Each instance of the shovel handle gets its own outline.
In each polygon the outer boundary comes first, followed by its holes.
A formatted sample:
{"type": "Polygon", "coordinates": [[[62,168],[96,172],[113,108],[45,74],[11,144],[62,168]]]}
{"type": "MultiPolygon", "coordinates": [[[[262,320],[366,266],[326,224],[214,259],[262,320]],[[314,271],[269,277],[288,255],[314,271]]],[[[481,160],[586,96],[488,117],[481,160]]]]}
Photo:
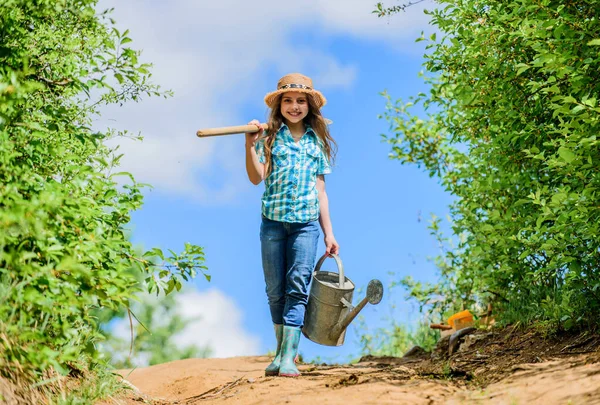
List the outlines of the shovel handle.
{"type": "MultiPolygon", "coordinates": [[[[254,133],[259,131],[256,125],[242,125],[238,126],[232,126],[202,129],[197,131],[196,134],[200,138],[216,136],[237,134],[246,133],[254,133]]],[[[262,129],[266,131],[269,127],[268,123],[262,123],[258,125],[260,125],[262,129]]],[[[332,124],[332,120],[325,118],[326,125],[332,124]]]]}
{"type": "MultiPolygon", "coordinates": [[[[242,125],[240,126],[233,126],[201,129],[197,131],[196,135],[202,138],[206,137],[226,135],[246,133],[254,133],[260,131],[256,125],[242,125]]],[[[260,124],[262,130],[268,130],[269,128],[267,123],[260,124]]]]}
{"type": "Polygon", "coordinates": [[[449,325],[441,324],[431,324],[430,327],[432,329],[449,330],[453,329],[453,327],[449,325]]]}

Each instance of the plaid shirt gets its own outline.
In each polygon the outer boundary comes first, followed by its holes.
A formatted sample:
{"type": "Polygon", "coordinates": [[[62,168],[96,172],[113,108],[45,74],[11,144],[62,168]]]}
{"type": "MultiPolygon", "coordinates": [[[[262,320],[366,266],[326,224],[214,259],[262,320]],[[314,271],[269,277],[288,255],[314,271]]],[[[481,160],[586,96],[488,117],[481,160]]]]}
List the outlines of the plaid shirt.
{"type": "MultiPolygon", "coordinates": [[[[305,134],[298,143],[295,142],[287,125],[283,124],[276,134],[276,138],[272,147],[272,172],[265,180],[265,191],[262,197],[262,213],[266,218],[276,221],[294,223],[305,223],[319,219],[319,207],[318,192],[316,188],[317,175],[330,174],[331,170],[328,160],[321,147],[321,142],[311,127],[307,126],[305,134]]],[[[256,151],[261,163],[265,164],[264,145],[264,138],[256,143],[256,151]]]]}

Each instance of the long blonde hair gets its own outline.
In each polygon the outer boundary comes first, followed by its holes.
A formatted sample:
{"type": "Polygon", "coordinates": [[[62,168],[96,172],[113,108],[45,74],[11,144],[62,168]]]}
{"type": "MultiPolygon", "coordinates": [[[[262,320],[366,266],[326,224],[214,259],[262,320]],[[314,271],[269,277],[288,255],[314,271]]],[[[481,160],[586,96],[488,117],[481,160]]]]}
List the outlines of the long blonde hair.
{"type": "MultiPolygon", "coordinates": [[[[332,163],[335,161],[335,157],[337,153],[337,144],[329,132],[327,123],[321,114],[320,110],[312,96],[307,93],[307,98],[309,105],[309,110],[307,115],[304,119],[304,123],[309,125],[313,130],[319,139],[328,160],[332,163]]],[[[269,129],[266,131],[261,139],[264,139],[264,153],[266,164],[266,178],[272,173],[272,149],[277,133],[284,121],[284,117],[281,113],[281,104],[283,93],[276,99],[270,112],[268,121],[269,129]]]]}

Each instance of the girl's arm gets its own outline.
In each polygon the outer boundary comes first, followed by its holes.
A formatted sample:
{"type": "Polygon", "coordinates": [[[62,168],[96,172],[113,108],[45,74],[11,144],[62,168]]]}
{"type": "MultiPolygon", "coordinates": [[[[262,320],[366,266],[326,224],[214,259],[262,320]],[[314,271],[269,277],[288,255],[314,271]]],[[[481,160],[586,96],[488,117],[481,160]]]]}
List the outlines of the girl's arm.
{"type": "Polygon", "coordinates": [[[338,254],[340,248],[334,236],[329,212],[328,197],[325,188],[325,181],[323,175],[318,175],[316,187],[318,192],[318,196],[320,208],[320,216],[319,221],[324,234],[324,240],[327,254],[338,254]]]}
{"type": "MultiPolygon", "coordinates": [[[[246,142],[245,146],[246,150],[246,169],[249,180],[255,185],[258,185],[264,178],[264,164],[260,163],[258,156],[255,149],[256,142],[258,138],[262,131],[255,133],[246,133],[246,142]]],[[[260,124],[258,120],[254,120],[249,123],[249,126],[253,124],[258,126],[260,124]]]]}

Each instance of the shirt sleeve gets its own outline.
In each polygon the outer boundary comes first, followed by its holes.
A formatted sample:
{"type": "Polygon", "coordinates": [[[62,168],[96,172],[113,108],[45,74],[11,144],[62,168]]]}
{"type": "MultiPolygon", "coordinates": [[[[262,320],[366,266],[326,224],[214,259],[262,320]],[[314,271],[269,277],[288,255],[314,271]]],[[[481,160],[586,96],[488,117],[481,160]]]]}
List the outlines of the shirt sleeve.
{"type": "Polygon", "coordinates": [[[260,163],[265,164],[264,145],[264,139],[256,142],[255,146],[255,150],[256,152],[260,163]]]}
{"type": "Polygon", "coordinates": [[[322,175],[329,174],[332,172],[330,163],[323,149],[319,147],[320,151],[319,164],[317,170],[317,175],[322,175]]]}

